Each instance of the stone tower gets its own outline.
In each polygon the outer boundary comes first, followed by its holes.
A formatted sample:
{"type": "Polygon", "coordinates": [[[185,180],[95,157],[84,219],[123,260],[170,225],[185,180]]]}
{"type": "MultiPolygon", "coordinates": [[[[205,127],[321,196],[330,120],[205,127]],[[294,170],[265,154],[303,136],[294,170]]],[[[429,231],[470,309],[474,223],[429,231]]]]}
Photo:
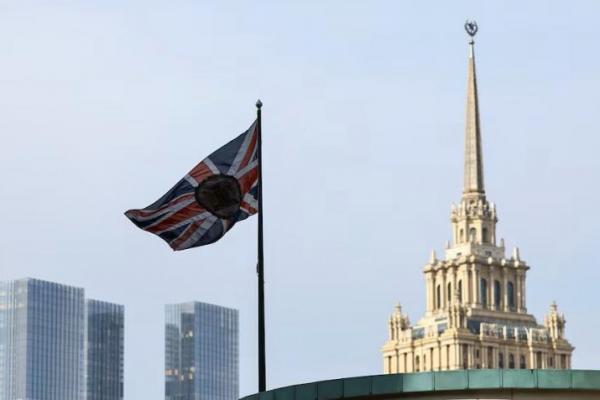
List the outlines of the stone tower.
{"type": "Polygon", "coordinates": [[[458,205],[453,205],[451,210],[452,240],[446,246],[444,257],[439,260],[433,251],[424,270],[426,286],[426,314],[413,326],[398,304],[388,323],[388,340],[382,348],[385,373],[393,373],[482,368],[509,368],[513,369],[540,368],[570,369],[573,348],[564,336],[565,320],[554,302],[543,326],[539,325],[534,317],[526,312],[526,274],[530,267],[520,257],[518,248],[514,249],[510,257],[506,256],[503,240],[497,241],[496,226],[498,219],[495,205],[487,200],[484,186],[483,163],[473,36],[478,29],[475,23],[467,22],[465,27],[471,36],[468,51],[464,178],[462,197],[458,205]]]}

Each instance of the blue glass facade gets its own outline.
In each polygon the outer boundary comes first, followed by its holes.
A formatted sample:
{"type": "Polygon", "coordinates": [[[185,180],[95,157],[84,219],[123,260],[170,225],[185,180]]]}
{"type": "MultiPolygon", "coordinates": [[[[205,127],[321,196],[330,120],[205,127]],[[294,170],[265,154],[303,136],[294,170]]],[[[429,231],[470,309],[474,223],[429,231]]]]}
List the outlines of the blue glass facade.
{"type": "Polygon", "coordinates": [[[2,283],[0,287],[0,344],[2,359],[0,366],[0,399],[5,400],[32,399],[41,400],[81,400],[84,394],[84,335],[85,313],[83,289],[32,279],[26,279],[2,283]]]}
{"type": "Polygon", "coordinates": [[[123,400],[123,381],[124,327],[124,306],[95,300],[86,300],[87,317],[86,336],[86,366],[87,400],[123,400]]]}
{"type": "MultiPolygon", "coordinates": [[[[0,283],[0,400],[84,400],[88,392],[86,382],[86,358],[89,365],[104,365],[104,359],[99,361],[95,359],[100,353],[88,352],[91,348],[87,343],[86,336],[87,316],[84,289],[33,279],[24,279],[0,283]]],[[[100,333],[92,338],[104,337],[105,326],[101,323],[92,326],[92,332],[100,333]]],[[[114,348],[104,348],[103,353],[113,354],[114,348]]],[[[97,397],[102,400],[115,399],[122,399],[122,397],[97,397]]],[[[122,361],[122,338],[118,351],[122,361]]],[[[105,340],[104,344],[113,344],[112,340],[105,340]]]]}
{"type": "Polygon", "coordinates": [[[239,396],[238,369],[238,311],[220,306],[197,302],[186,303],[166,306],[165,345],[165,400],[237,400],[239,396]]]}

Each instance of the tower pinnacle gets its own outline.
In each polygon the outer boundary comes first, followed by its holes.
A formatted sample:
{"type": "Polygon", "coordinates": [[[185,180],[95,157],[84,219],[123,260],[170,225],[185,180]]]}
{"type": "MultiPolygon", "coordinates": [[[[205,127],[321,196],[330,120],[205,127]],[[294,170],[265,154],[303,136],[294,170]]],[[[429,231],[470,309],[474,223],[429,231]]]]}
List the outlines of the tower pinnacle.
{"type": "Polygon", "coordinates": [[[465,24],[465,30],[470,35],[467,78],[466,124],[465,137],[465,156],[463,197],[480,197],[484,195],[483,162],[482,157],[478,99],[473,38],[477,32],[478,27],[475,21],[467,21],[465,24]]]}

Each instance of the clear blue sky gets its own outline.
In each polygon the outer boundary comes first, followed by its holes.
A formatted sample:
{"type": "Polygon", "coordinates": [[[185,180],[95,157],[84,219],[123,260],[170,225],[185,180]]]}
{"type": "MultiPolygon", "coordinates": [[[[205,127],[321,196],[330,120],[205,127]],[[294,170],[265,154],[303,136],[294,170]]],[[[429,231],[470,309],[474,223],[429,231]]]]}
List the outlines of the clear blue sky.
{"type": "Polygon", "coordinates": [[[255,218],[240,224],[216,245],[174,254],[161,240],[138,230],[122,214],[125,209],[145,206],[164,193],[199,160],[248,127],[253,118],[256,97],[264,101],[265,208],[269,387],[334,377],[381,373],[379,349],[386,337],[386,319],[398,300],[414,321],[423,313],[425,301],[422,269],[432,248],[440,251],[450,235],[449,210],[461,193],[467,42],[462,26],[466,18],[476,18],[480,26],[476,47],[488,198],[499,205],[499,234],[511,249],[516,244],[532,267],[528,276],[528,308],[541,320],[553,299],[567,315],[567,335],[575,346],[574,367],[600,368],[596,333],[600,331],[598,285],[600,141],[600,59],[598,49],[600,4],[596,2],[506,1],[491,2],[307,1],[298,2],[152,1],[0,1],[0,190],[0,278],[35,277],[85,287],[88,296],[126,305],[126,399],[163,399],[163,304],[199,300],[239,308],[241,315],[241,395],[256,391],[255,218]]]}

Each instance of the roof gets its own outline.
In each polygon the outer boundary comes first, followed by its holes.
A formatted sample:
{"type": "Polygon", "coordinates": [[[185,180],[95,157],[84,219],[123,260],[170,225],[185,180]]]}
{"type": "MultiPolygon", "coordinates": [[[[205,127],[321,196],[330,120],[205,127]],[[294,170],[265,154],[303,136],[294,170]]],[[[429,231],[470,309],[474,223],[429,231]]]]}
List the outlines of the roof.
{"type": "Polygon", "coordinates": [[[404,393],[483,390],[507,389],[570,390],[587,390],[600,391],[600,370],[552,370],[548,369],[540,370],[480,369],[478,370],[462,370],[380,375],[336,379],[289,386],[247,396],[242,400],[334,400],[359,397],[387,395],[400,395],[404,393]]]}

